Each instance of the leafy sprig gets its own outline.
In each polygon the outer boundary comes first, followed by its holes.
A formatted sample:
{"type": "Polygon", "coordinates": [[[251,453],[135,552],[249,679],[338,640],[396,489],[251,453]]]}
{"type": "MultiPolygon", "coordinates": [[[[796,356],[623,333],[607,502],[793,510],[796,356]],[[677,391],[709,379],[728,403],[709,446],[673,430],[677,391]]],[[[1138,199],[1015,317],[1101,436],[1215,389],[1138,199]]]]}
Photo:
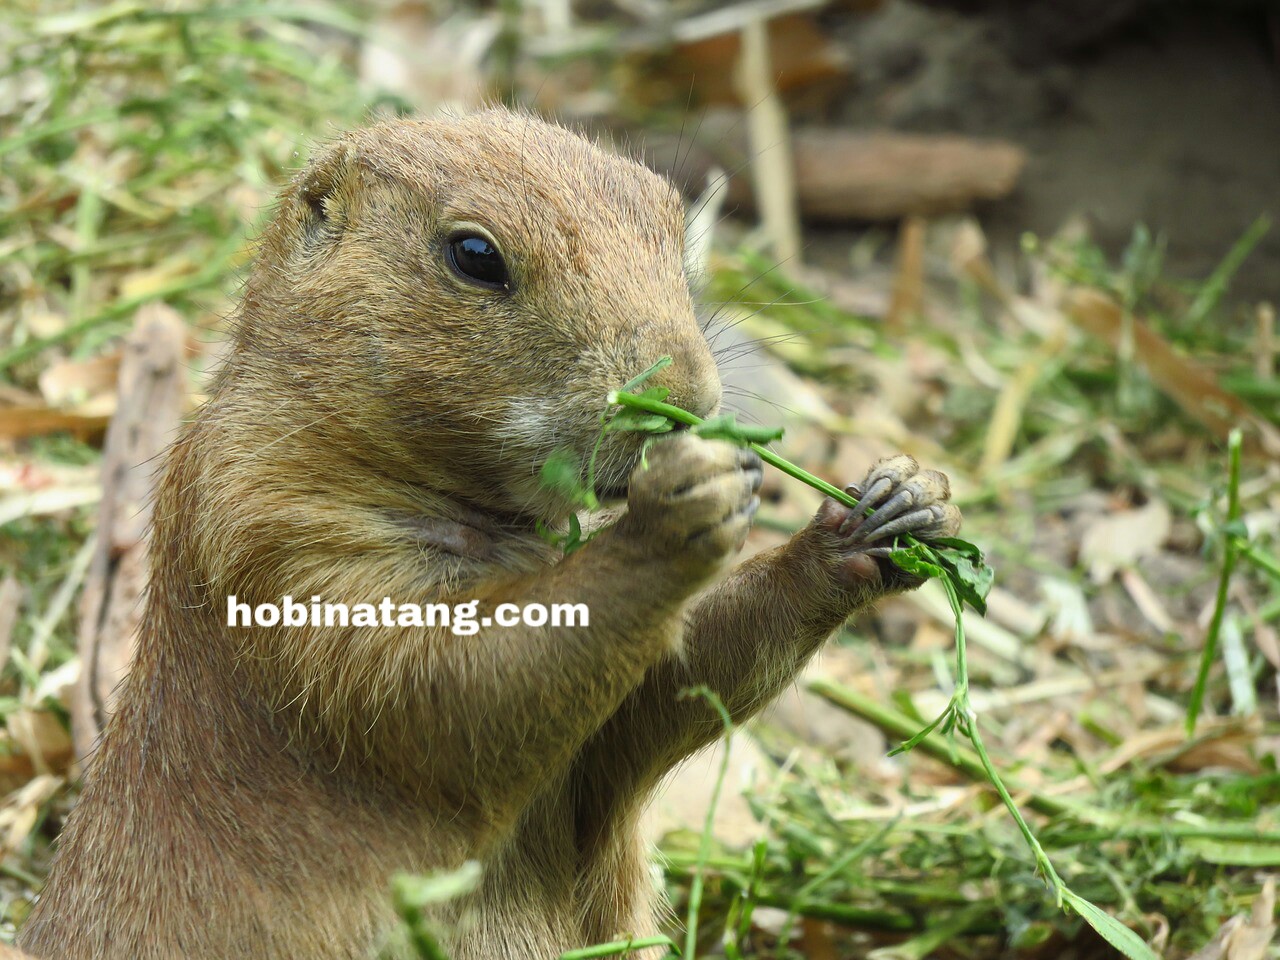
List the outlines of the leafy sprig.
{"type": "MultiPolygon", "coordinates": [[[[652,376],[672,362],[671,357],[664,357],[648,369],[608,396],[606,409],[600,418],[601,430],[584,470],[573,451],[559,450],[552,454],[542,466],[540,476],[544,486],[559,493],[580,509],[595,510],[601,507],[595,488],[596,463],[605,437],[613,432],[632,432],[646,434],[654,439],[673,430],[679,424],[689,427],[691,432],[707,439],[718,439],[761,450],[760,444],[780,439],[783,429],[739,424],[731,413],[705,420],[681,408],[665,402],[670,392],[668,387],[654,386],[637,393],[632,393],[652,376]]],[[[579,517],[575,514],[570,516],[567,534],[555,533],[542,524],[538,532],[570,553],[581,547],[599,531],[584,535],[579,517]]]]}

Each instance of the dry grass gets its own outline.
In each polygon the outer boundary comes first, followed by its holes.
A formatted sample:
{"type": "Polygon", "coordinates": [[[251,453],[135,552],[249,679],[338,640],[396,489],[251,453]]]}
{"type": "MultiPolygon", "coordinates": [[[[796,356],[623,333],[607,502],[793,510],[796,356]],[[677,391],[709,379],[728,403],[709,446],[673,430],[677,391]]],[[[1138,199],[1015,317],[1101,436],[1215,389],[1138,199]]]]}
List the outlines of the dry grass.
{"type": "MultiPolygon", "coordinates": [[[[1213,276],[1185,283],[1164,276],[1160,243],[1140,228],[1122,259],[1111,262],[1083,237],[1028,243],[1015,281],[997,275],[971,222],[915,224],[900,271],[869,271],[854,280],[770,262],[721,238],[708,296],[746,304],[725,309],[790,386],[784,405],[809,411],[792,422],[789,453],[828,480],[843,480],[880,451],[903,448],[950,472],[966,515],[966,537],[982,545],[999,574],[988,620],[969,623],[971,697],[993,758],[1062,878],[1174,957],[1271,958],[1272,877],[1280,868],[1277,677],[1280,660],[1280,471],[1275,440],[1280,408],[1272,314],[1228,299],[1231,274],[1265,225],[1249,230],[1213,276]],[[1239,557],[1224,592],[1202,715],[1191,737],[1184,726],[1228,548],[1239,557]],[[1235,517],[1229,519],[1226,432],[1245,431],[1235,517]],[[881,322],[892,301],[893,336],[881,322]]],[[[265,202],[314,137],[357,121],[375,105],[353,78],[360,28],[339,6],[316,5],[308,22],[280,19],[278,9],[180,4],[158,14],[126,2],[61,13],[31,1],[0,28],[0,164],[0,602],[0,749],[3,930],[19,925],[47,867],[51,841],[74,796],[65,696],[75,675],[75,601],[95,523],[101,428],[113,409],[120,337],[141,304],[162,299],[190,323],[193,368],[210,355],[265,202]]],[[[936,737],[903,758],[817,745],[780,723],[752,731],[770,762],[748,795],[760,824],[755,847],[712,846],[703,876],[701,952],[763,957],[1111,956],[1051,900],[1018,834],[962,746],[936,737]]],[[[945,601],[925,591],[853,626],[817,692],[874,726],[886,747],[924,725],[946,703],[954,679],[945,601]]],[[[667,873],[677,905],[686,906],[702,824],[667,837],[667,873]]],[[[812,503],[785,486],[762,519],[761,538],[799,523],[812,503]]]]}

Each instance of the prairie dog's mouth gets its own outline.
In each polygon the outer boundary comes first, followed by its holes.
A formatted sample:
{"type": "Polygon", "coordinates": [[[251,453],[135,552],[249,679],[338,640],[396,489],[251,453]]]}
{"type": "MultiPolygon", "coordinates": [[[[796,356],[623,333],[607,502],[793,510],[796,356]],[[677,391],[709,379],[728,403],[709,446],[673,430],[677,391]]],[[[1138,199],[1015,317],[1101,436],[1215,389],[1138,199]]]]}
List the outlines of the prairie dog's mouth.
{"type": "Polygon", "coordinates": [[[602,504],[617,503],[626,499],[631,474],[641,462],[644,440],[641,434],[629,434],[624,437],[615,435],[622,442],[610,449],[602,450],[594,472],[593,493],[602,504]]]}
{"type": "Polygon", "coordinates": [[[624,480],[622,483],[606,487],[598,485],[595,491],[597,499],[603,504],[607,504],[613,502],[619,502],[625,500],[628,492],[628,483],[624,480]]]}
{"type": "Polygon", "coordinates": [[[630,475],[640,460],[640,451],[636,449],[634,456],[628,456],[624,460],[611,463],[606,469],[600,469],[598,465],[594,480],[593,491],[597,499],[603,504],[625,500],[628,491],[630,475]]]}
{"type": "MultiPolygon", "coordinates": [[[[641,462],[646,446],[653,441],[661,442],[665,434],[654,435],[634,432],[630,433],[615,433],[606,437],[605,442],[597,453],[592,486],[596,498],[603,505],[625,501],[628,491],[631,474],[641,462]]],[[[685,428],[678,424],[672,432],[677,432],[685,428]]]]}

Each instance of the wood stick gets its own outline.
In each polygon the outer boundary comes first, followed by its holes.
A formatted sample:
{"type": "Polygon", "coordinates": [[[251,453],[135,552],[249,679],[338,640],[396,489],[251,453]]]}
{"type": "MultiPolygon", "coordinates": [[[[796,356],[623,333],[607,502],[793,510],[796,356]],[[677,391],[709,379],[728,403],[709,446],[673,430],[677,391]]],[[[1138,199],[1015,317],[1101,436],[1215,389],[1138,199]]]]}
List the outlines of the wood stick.
{"type": "MultiPolygon", "coordinates": [[[[970,209],[977,203],[1002,199],[1014,191],[1027,161],[1025,151],[1013,143],[951,135],[909,134],[887,131],[856,132],[821,128],[794,129],[789,140],[799,214],[809,221],[835,222],[896,220],[908,216],[928,217],[970,209]]],[[[636,132],[632,140],[646,142],[644,161],[656,170],[673,178],[690,196],[697,195],[713,165],[732,171],[729,201],[745,211],[758,209],[750,184],[756,162],[751,159],[742,123],[731,117],[708,118],[691,144],[686,130],[683,144],[675,134],[636,132]]]]}
{"type": "Polygon", "coordinates": [[[91,562],[81,602],[77,645],[82,667],[72,705],[72,729],[77,758],[84,758],[89,753],[108,714],[112,692],[128,667],[141,611],[139,599],[147,581],[146,542],[155,472],[160,455],[176,432],[186,404],[185,325],[172,309],[159,302],[140,308],[134,328],[127,340],[119,377],[119,404],[107,432],[102,468],[103,498],[100,510],[98,545],[91,562]]]}

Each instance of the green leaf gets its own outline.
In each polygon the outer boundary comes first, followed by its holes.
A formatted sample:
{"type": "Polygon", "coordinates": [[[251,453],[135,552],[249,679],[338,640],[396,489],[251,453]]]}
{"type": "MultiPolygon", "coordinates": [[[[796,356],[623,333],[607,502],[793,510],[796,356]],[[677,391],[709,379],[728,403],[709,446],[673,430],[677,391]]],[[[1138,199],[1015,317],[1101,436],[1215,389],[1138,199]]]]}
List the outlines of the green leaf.
{"type": "Polygon", "coordinates": [[[691,432],[708,439],[726,439],[728,435],[735,431],[737,426],[733,414],[727,413],[703,420],[700,424],[691,428],[691,432]]]}
{"type": "Polygon", "coordinates": [[[949,721],[953,717],[955,704],[951,703],[935,719],[909,739],[890,751],[888,756],[893,757],[910,751],[926,738],[945,721],[949,721]]]}
{"type": "Polygon", "coordinates": [[[573,552],[586,544],[592,537],[582,537],[582,527],[577,513],[569,515],[569,532],[562,545],[566,555],[573,552]]]}
{"type": "Polygon", "coordinates": [[[1131,960],[1160,960],[1159,956],[1135,933],[1112,916],[1064,886],[1061,890],[1062,895],[1067,904],[1110,944],[1131,960]]]}
{"type": "Polygon", "coordinates": [[[739,425],[738,429],[743,440],[749,443],[762,444],[773,442],[782,438],[785,431],[782,427],[773,428],[755,425],[739,425]]]}
{"type": "Polygon", "coordinates": [[[1280,867],[1280,846],[1263,843],[1228,842],[1205,838],[1193,838],[1186,841],[1185,848],[1190,852],[1209,863],[1224,865],[1254,867],[1280,867]]]}
{"type": "Polygon", "coordinates": [[[974,544],[961,538],[949,537],[931,538],[930,543],[936,548],[940,547],[969,556],[977,563],[982,563],[984,558],[982,551],[974,544]]]}
{"type": "Polygon", "coordinates": [[[622,432],[663,433],[670,432],[673,428],[672,420],[659,414],[651,414],[630,408],[626,408],[621,411],[605,425],[606,432],[622,432]]]}
{"type": "Polygon", "coordinates": [[[576,513],[569,516],[567,534],[560,534],[549,528],[544,520],[538,519],[535,524],[536,531],[541,538],[551,544],[560,548],[566,556],[590,542],[599,530],[593,532],[584,537],[580,521],[576,513]]]}
{"type": "Polygon", "coordinates": [[[971,554],[952,548],[946,548],[934,551],[938,559],[947,569],[951,581],[961,599],[981,615],[986,615],[986,600],[994,580],[994,570],[983,562],[981,552],[977,553],[976,560],[971,554]]]}
{"type": "Polygon", "coordinates": [[[643,399],[649,400],[660,403],[664,402],[670,394],[670,388],[659,386],[649,388],[637,395],[643,399]]]}
{"type": "Polygon", "coordinates": [[[934,561],[934,554],[924,543],[915,543],[908,547],[896,550],[889,554],[889,559],[900,568],[907,572],[926,578],[941,577],[945,575],[944,569],[934,561]]]}
{"type": "Polygon", "coordinates": [[[1222,525],[1221,530],[1224,535],[1238,538],[1247,541],[1249,538],[1249,531],[1247,526],[1242,519],[1237,518],[1222,525]]]}
{"type": "Polygon", "coordinates": [[[587,490],[582,481],[580,464],[576,455],[566,450],[557,450],[550,455],[540,470],[540,478],[542,485],[566,497],[576,504],[592,507],[595,498],[591,491],[587,490]]]}
{"type": "MultiPolygon", "coordinates": [[[[643,372],[622,386],[618,392],[634,392],[634,388],[642,383],[654,374],[670,365],[673,361],[672,356],[664,356],[643,372]]],[[[660,400],[665,399],[666,394],[664,392],[663,396],[658,398],[660,400]]]]}
{"type": "Polygon", "coordinates": [[[482,879],[482,869],[479,861],[465,861],[457,870],[426,875],[396,874],[391,879],[392,892],[397,912],[405,924],[408,940],[416,955],[424,960],[448,960],[432,924],[421,915],[430,906],[455,899],[475,890],[482,879]]]}
{"type": "Polygon", "coordinates": [[[125,0],[104,7],[76,10],[72,12],[44,17],[37,21],[34,27],[34,33],[39,36],[63,36],[82,33],[102,27],[118,20],[133,17],[145,10],[145,6],[135,0],[125,0]]]}
{"type": "Polygon", "coordinates": [[[772,428],[757,426],[742,425],[737,423],[732,412],[705,420],[691,429],[694,434],[706,439],[720,439],[744,446],[754,443],[767,443],[781,438],[784,432],[782,428],[772,428]]]}
{"type": "Polygon", "coordinates": [[[922,577],[945,577],[959,599],[982,615],[986,614],[986,599],[994,580],[994,570],[985,564],[981,550],[970,542],[957,538],[937,538],[926,543],[916,542],[891,554],[890,559],[903,569],[922,577]]]}
{"type": "Polygon", "coordinates": [[[593,530],[587,536],[582,536],[582,523],[577,517],[577,513],[571,513],[568,523],[568,535],[563,544],[564,553],[566,557],[575,550],[588,545],[600,529],[593,530]]]}
{"type": "Polygon", "coordinates": [[[455,870],[427,875],[396,874],[392,879],[393,890],[398,902],[419,910],[431,905],[449,901],[476,889],[481,879],[482,869],[479,861],[469,860],[455,870]]]}

